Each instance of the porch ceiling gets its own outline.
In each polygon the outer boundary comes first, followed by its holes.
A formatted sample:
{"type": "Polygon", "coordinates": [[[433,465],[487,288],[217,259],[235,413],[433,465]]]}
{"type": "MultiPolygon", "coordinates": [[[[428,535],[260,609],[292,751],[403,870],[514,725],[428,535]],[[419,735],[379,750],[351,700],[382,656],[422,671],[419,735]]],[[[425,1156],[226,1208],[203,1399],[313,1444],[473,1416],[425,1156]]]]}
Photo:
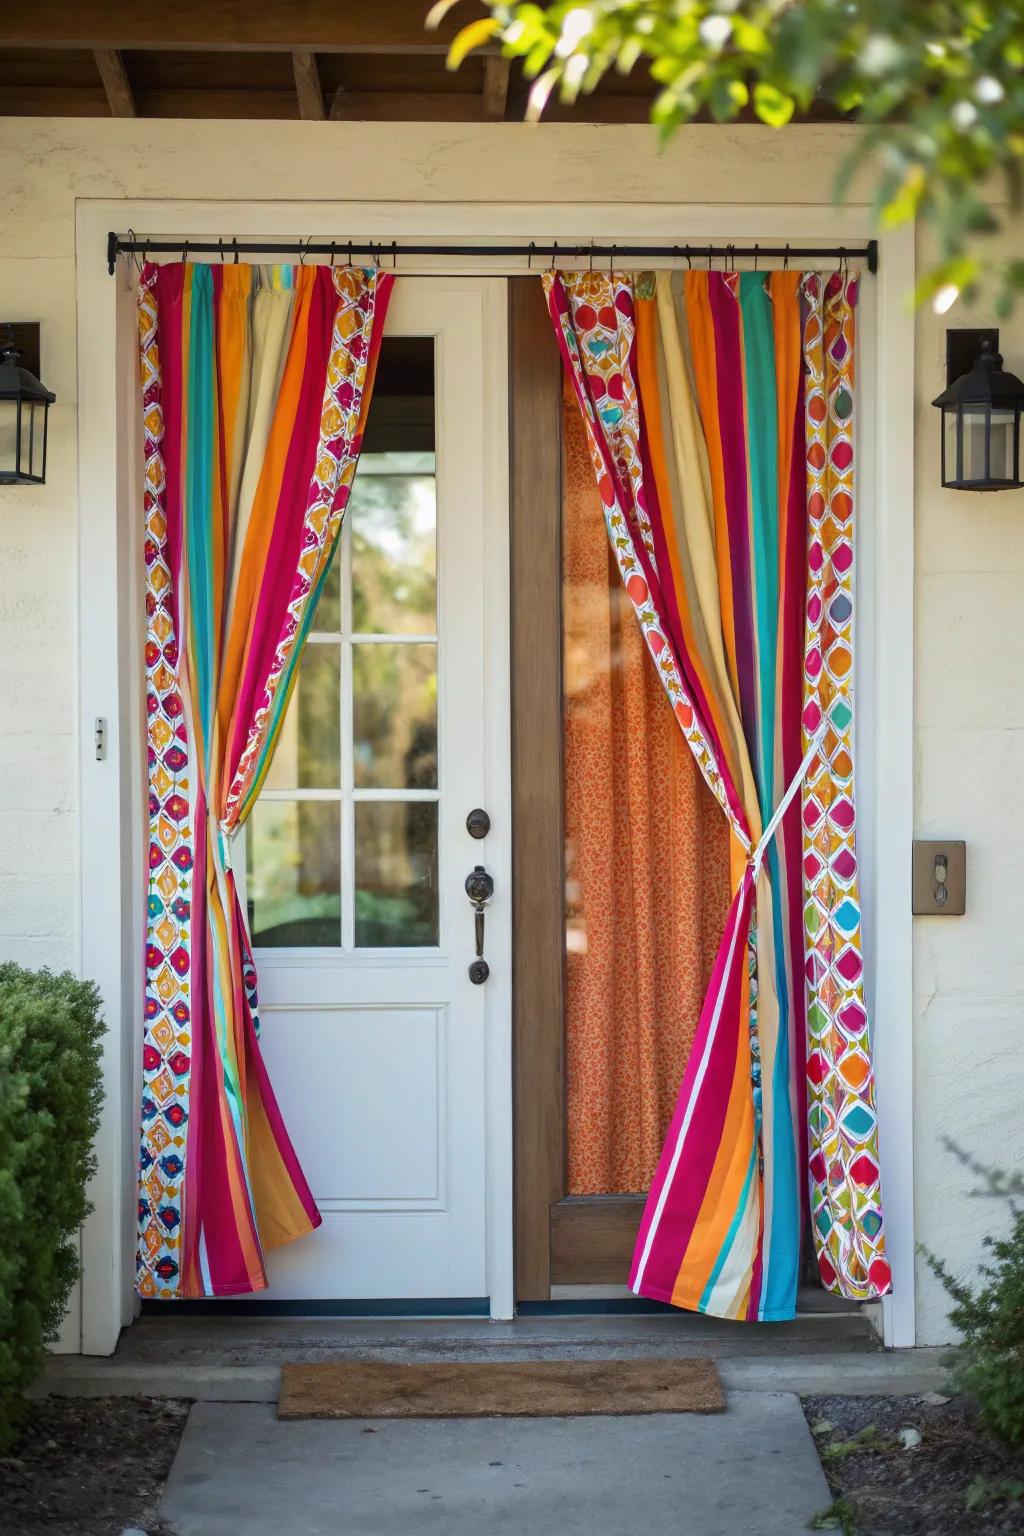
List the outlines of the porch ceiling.
{"type": "MultiPolygon", "coordinates": [[[[109,116],[157,118],[254,118],[465,122],[522,120],[528,89],[518,61],[510,63],[495,52],[473,55],[455,73],[446,68],[446,51],[458,28],[481,10],[475,0],[464,0],[434,33],[424,29],[429,0],[377,0],[369,7],[328,0],[180,0],[158,12],[117,0],[37,0],[3,7],[0,23],[0,114],[20,116],[109,116]]],[[[653,92],[643,67],[626,76],[614,76],[572,109],[551,101],[545,120],[626,123],[646,120],[653,92]]],[[[833,116],[824,110],[808,114],[813,121],[833,116]]]]}

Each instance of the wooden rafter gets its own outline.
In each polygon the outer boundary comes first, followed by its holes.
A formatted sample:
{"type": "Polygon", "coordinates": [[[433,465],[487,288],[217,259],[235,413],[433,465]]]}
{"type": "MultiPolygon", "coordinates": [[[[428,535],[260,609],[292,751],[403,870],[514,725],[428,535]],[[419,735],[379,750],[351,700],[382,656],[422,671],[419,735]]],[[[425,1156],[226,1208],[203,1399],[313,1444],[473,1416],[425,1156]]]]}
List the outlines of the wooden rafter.
{"type": "Polygon", "coordinates": [[[315,54],[307,50],[292,50],[292,60],[300,117],[309,120],[322,120],[325,116],[323,96],[315,54]]]}
{"type": "Polygon", "coordinates": [[[136,117],[136,107],[133,92],[124,65],[121,53],[118,49],[95,49],[94,55],[112,117],[136,117]]]}
{"type": "Polygon", "coordinates": [[[456,7],[464,13],[449,16],[436,31],[427,32],[424,24],[429,0],[375,0],[369,7],[338,0],[261,0],[261,4],[239,5],[236,0],[181,0],[160,9],[120,4],[113,0],[33,0],[33,4],[3,6],[0,16],[0,47],[148,50],[308,50],[312,52],[445,53],[458,27],[473,16],[471,6],[456,7]]]}
{"type": "Polygon", "coordinates": [[[483,114],[485,119],[503,121],[506,115],[511,65],[509,60],[498,56],[488,56],[484,58],[483,114]]]}

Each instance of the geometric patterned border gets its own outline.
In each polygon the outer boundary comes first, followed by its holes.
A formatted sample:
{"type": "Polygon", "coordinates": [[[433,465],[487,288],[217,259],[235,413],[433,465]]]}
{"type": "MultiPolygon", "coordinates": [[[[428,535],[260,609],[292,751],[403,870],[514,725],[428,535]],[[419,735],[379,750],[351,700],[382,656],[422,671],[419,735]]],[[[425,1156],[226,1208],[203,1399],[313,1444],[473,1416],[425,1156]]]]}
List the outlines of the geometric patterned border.
{"type": "Polygon", "coordinates": [[[858,885],[853,749],[854,492],[855,314],[857,279],[844,272],[826,279],[811,273],[804,280],[805,442],[807,462],[808,574],[804,668],[803,744],[806,751],[818,731],[824,732],[802,788],[804,915],[808,1035],[807,1066],[811,1219],[820,1275],[826,1290],[862,1302],[891,1290],[882,1215],[877,1124],[868,1014],[864,1002],[861,909],[858,885]]]}
{"type": "Polygon", "coordinates": [[[183,1171],[191,1055],[189,980],[189,931],[193,858],[189,820],[188,756],[181,695],[177,683],[177,648],[166,545],[165,482],[162,447],[163,427],[154,270],[144,276],[139,292],[138,313],[143,402],[146,644],[145,650],[149,775],[148,898],[141,1150],[138,1228],[137,1289],[143,1297],[171,1298],[176,1294],[179,1274],[180,1191],[183,1171]]]}

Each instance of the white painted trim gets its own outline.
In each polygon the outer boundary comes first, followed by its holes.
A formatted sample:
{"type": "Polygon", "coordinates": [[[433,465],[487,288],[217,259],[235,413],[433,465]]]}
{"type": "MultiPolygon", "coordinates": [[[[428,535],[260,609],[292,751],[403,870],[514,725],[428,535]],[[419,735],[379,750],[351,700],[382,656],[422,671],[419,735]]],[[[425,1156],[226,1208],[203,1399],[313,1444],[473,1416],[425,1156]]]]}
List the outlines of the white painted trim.
{"type": "Polygon", "coordinates": [[[882,1304],[883,1338],[890,1348],[915,1345],[913,977],[910,865],[913,833],[914,605],[914,386],[915,322],[911,299],[915,281],[915,231],[909,225],[882,238],[876,294],[874,441],[870,454],[876,475],[874,502],[868,513],[874,540],[861,550],[871,585],[870,606],[861,613],[861,640],[872,646],[869,719],[874,738],[862,727],[861,765],[870,765],[873,813],[862,829],[869,859],[866,893],[874,944],[873,1042],[877,1077],[881,1160],[888,1250],[895,1290],[882,1304]]]}
{"type": "MultiPolygon", "coordinates": [[[[102,1065],[104,1104],[96,1144],[98,1170],[90,1189],[93,1211],[83,1228],[81,1350],[87,1354],[108,1354],[134,1311],[133,1288],[135,1129],[139,1096],[142,933],[143,929],[141,757],[134,738],[142,732],[139,693],[141,588],[141,530],[132,514],[138,502],[138,471],[134,300],[122,275],[111,281],[100,262],[78,260],[78,696],[80,883],[80,967],[101,989],[107,1026],[102,1065]],[[97,762],[92,734],[96,717],[106,720],[106,757],[97,762]]],[[[95,226],[80,204],[78,238],[80,258],[94,250],[95,226]]]]}
{"type": "MultiPolygon", "coordinates": [[[[97,1148],[101,1167],[92,1193],[96,1208],[83,1233],[83,1350],[108,1353],[132,1311],[130,1262],[134,1241],[134,1152],[138,1078],[141,929],[141,777],[122,720],[138,703],[137,611],[131,608],[137,475],[122,446],[132,440],[134,318],[123,271],[109,279],[103,259],[108,228],[173,239],[230,233],[242,237],[400,240],[443,236],[448,243],[504,238],[539,242],[736,240],[860,244],[870,235],[870,216],[864,207],[631,203],[626,210],[605,205],[286,202],[251,203],[81,199],[77,205],[77,283],[79,364],[79,623],[82,900],[81,966],[101,984],[110,1030],[103,1066],[107,1096],[97,1148]],[[92,757],[92,718],[99,713],[109,720],[109,759],[98,765],[92,757]]],[[[912,832],[913,318],[908,306],[913,279],[913,230],[883,236],[876,300],[877,384],[874,414],[878,470],[874,538],[860,549],[861,580],[874,595],[874,623],[861,616],[862,635],[876,634],[870,670],[874,692],[874,750],[861,756],[861,785],[878,812],[861,832],[868,849],[867,942],[875,946],[876,993],[885,1002],[876,1037],[888,1232],[898,1291],[884,1306],[886,1343],[913,1344],[912,960],[907,863],[912,832]]],[[[494,1314],[507,1317],[512,1303],[510,1014],[488,1016],[488,1117],[505,1141],[489,1149],[489,1211],[506,1205],[510,1216],[489,1226],[488,1257],[494,1314]]],[[[498,678],[507,648],[507,540],[491,532],[488,597],[489,647],[498,678]]],[[[399,272],[458,270],[493,275],[523,272],[522,261],[423,259],[401,261],[399,272]]],[[[495,806],[508,792],[508,711],[489,742],[488,788],[495,806]]],[[[506,891],[511,881],[510,827],[494,824],[487,855],[506,891]]],[[[497,451],[489,516],[507,495],[507,456],[497,451]]],[[[495,389],[505,388],[503,348],[496,346],[490,359],[495,389]]],[[[492,965],[508,970],[511,957],[495,948],[492,965]]]]}

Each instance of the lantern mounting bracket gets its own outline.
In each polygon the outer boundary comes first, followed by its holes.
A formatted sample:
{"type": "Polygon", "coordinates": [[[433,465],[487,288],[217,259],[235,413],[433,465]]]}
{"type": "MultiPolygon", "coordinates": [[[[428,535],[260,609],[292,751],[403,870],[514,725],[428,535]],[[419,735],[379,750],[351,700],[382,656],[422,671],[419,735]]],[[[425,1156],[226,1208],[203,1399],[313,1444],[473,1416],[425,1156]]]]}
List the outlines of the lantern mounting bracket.
{"type": "Polygon", "coordinates": [[[993,354],[999,351],[999,328],[959,328],[946,330],[946,388],[950,387],[955,381],[972,370],[986,343],[990,344],[993,354]]]}
{"type": "Polygon", "coordinates": [[[18,360],[21,366],[37,377],[40,375],[40,322],[0,322],[0,350],[13,343],[19,355],[18,360]]]}

